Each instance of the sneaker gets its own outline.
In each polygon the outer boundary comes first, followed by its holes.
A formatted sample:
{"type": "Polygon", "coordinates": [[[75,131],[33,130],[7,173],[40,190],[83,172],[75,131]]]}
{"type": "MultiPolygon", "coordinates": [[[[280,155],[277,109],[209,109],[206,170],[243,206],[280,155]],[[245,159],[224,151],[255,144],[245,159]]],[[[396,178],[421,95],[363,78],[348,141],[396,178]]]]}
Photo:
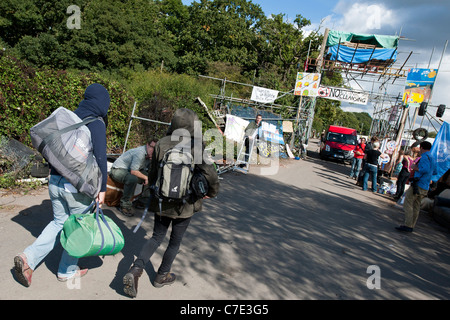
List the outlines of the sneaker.
{"type": "Polygon", "coordinates": [[[131,208],[126,208],[120,207],[118,208],[121,213],[128,217],[130,217],[134,216],[134,214],[131,208]]]}
{"type": "Polygon", "coordinates": [[[88,272],[88,268],[84,268],[80,267],[73,275],[67,277],[63,277],[57,276],[57,280],[61,282],[65,282],[73,278],[80,278],[87,274],[88,272]]]}
{"type": "Polygon", "coordinates": [[[14,269],[17,279],[20,283],[26,287],[29,287],[31,284],[31,280],[33,271],[29,266],[27,262],[27,259],[24,253],[22,253],[14,257],[14,269]]]}
{"type": "Polygon", "coordinates": [[[176,275],[168,272],[169,273],[161,274],[158,273],[154,281],[154,285],[156,288],[160,288],[164,286],[165,285],[170,285],[174,283],[176,279],[176,275]]]}
{"type": "Polygon", "coordinates": [[[139,278],[142,274],[144,269],[134,266],[134,264],[123,278],[124,291],[127,295],[131,297],[137,297],[138,281],[139,278]]]}

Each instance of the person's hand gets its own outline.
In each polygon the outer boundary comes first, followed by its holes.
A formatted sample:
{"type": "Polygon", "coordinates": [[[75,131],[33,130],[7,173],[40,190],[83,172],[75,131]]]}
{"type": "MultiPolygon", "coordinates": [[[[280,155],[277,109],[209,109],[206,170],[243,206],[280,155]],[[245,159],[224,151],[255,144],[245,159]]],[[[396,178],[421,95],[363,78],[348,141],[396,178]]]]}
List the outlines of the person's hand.
{"type": "Polygon", "coordinates": [[[100,209],[103,203],[104,203],[105,199],[106,192],[100,192],[97,197],[96,200],[96,202],[98,202],[100,209]]]}

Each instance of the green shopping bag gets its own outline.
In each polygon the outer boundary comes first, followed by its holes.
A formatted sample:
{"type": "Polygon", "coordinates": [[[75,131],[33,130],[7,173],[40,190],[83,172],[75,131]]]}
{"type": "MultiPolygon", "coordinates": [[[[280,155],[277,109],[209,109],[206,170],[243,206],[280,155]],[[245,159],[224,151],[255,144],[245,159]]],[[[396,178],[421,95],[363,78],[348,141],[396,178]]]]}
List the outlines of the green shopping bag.
{"type": "Polygon", "coordinates": [[[78,258],[92,256],[113,255],[121,251],[124,246],[124,237],[119,227],[108,217],[104,215],[100,207],[96,205],[97,210],[93,213],[88,213],[96,202],[94,202],[81,214],[72,214],[65,222],[60,237],[60,241],[64,249],[72,256],[78,258]]]}

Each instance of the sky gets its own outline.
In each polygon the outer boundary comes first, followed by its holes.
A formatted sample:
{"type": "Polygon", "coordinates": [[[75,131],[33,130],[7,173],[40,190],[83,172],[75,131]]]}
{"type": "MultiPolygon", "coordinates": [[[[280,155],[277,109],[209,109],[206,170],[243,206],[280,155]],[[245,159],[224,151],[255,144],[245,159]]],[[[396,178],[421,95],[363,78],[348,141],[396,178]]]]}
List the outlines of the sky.
{"type": "MultiPolygon", "coordinates": [[[[450,44],[443,55],[446,40],[450,40],[450,0],[378,0],[374,1],[366,0],[316,0],[312,1],[296,0],[251,0],[254,4],[259,4],[266,15],[285,13],[287,21],[293,21],[298,13],[311,21],[311,25],[306,28],[306,32],[319,29],[319,33],[323,34],[326,28],[348,32],[387,35],[400,35],[407,39],[399,41],[397,61],[395,65],[399,67],[404,63],[411,51],[413,52],[403,68],[436,68],[440,65],[433,92],[428,109],[434,117],[437,108],[431,107],[441,104],[447,105],[443,120],[450,122],[450,44]]],[[[370,101],[367,106],[342,104],[342,109],[346,111],[367,112],[372,115],[374,108],[370,101]]],[[[393,94],[402,93],[406,78],[396,80],[395,85],[389,85],[389,91],[393,94]]],[[[358,82],[367,90],[372,90],[372,84],[358,82]]],[[[185,5],[192,4],[192,0],[182,0],[185,5]]],[[[434,131],[433,127],[429,125],[425,128],[434,131]]],[[[353,87],[358,88],[357,83],[350,83],[353,87]]],[[[439,128],[436,122],[432,121],[435,127],[439,128]]]]}

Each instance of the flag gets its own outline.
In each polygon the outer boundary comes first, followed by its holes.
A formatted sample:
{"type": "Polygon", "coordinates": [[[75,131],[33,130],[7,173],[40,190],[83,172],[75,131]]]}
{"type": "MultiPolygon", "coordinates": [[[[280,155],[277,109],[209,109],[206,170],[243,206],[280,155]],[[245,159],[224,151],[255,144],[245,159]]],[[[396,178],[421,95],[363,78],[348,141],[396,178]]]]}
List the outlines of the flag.
{"type": "Polygon", "coordinates": [[[450,125],[448,122],[444,122],[439,131],[436,137],[430,152],[434,159],[436,159],[436,164],[435,169],[432,176],[432,180],[435,182],[439,180],[443,176],[446,171],[450,169],[450,125]]]}

